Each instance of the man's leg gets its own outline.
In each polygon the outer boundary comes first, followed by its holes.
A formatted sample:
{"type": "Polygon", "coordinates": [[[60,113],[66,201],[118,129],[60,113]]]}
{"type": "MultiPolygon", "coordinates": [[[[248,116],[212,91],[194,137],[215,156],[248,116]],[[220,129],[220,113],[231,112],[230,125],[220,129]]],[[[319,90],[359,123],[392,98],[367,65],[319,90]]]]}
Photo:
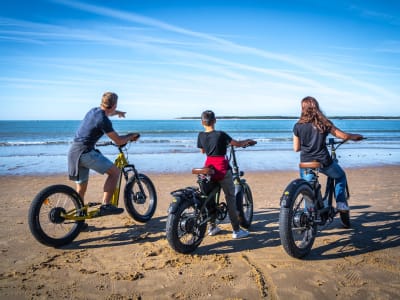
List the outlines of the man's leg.
{"type": "Polygon", "coordinates": [[[79,195],[84,202],[84,197],[87,190],[88,182],[89,181],[87,181],[80,183],[76,183],[76,189],[79,195]]]}
{"type": "Polygon", "coordinates": [[[104,184],[103,192],[104,190],[103,199],[103,204],[110,204],[112,196],[117,185],[120,174],[120,169],[114,165],[106,172],[108,176],[104,184]]]}

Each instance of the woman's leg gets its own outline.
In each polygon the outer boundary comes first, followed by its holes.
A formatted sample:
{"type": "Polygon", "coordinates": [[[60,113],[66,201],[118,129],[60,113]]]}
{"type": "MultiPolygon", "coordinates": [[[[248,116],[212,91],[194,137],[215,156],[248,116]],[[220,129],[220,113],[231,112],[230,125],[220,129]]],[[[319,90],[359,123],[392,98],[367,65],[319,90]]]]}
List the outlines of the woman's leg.
{"type": "Polygon", "coordinates": [[[331,165],[325,168],[321,169],[321,172],[326,175],[334,179],[335,181],[335,194],[336,202],[342,202],[347,204],[346,193],[345,195],[346,189],[346,185],[347,181],[345,172],[344,171],[337,162],[334,161],[331,165]]]}

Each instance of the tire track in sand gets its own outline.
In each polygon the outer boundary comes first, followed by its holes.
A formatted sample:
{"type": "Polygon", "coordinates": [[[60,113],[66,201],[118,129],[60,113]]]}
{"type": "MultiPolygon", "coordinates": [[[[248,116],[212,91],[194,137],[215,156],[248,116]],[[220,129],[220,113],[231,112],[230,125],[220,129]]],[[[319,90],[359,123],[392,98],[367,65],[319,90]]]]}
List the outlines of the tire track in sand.
{"type": "Polygon", "coordinates": [[[249,265],[254,275],[256,284],[258,287],[260,294],[261,298],[272,299],[277,299],[277,297],[275,293],[274,294],[272,289],[273,285],[271,281],[272,280],[268,280],[262,271],[255,263],[251,262],[248,256],[243,254],[241,256],[244,261],[249,265]],[[271,290],[268,286],[268,283],[271,288],[271,290]]]}

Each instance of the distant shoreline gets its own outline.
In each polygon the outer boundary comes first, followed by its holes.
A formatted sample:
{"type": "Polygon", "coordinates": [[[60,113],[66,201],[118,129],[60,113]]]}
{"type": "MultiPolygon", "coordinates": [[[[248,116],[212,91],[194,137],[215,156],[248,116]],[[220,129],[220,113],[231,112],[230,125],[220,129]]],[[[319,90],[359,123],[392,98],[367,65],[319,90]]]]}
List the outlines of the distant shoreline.
{"type": "MultiPolygon", "coordinates": [[[[217,116],[219,120],[220,119],[239,119],[260,120],[270,120],[275,119],[294,120],[298,119],[298,117],[288,116],[217,116]]],[[[395,119],[400,119],[400,116],[328,116],[329,119],[338,119],[351,120],[358,119],[367,120],[371,120],[388,119],[386,120],[395,119]]],[[[201,118],[199,117],[179,117],[175,119],[190,120],[196,119],[194,120],[197,120],[201,118]]]]}

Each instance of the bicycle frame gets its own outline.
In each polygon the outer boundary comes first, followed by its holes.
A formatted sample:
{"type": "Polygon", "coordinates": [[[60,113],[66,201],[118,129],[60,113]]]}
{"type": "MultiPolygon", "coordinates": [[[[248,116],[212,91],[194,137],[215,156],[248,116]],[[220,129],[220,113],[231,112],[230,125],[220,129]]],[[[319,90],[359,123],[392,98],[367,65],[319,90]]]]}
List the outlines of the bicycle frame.
{"type": "Polygon", "coordinates": [[[228,160],[232,160],[232,174],[235,186],[240,185],[242,179],[240,177],[244,175],[244,173],[243,171],[239,171],[239,167],[237,163],[236,155],[235,150],[233,145],[230,145],[231,150],[230,153],[230,159],[228,160]]]}
{"type": "MultiPolygon", "coordinates": [[[[322,209],[324,206],[324,201],[328,200],[328,208],[332,207],[333,200],[335,188],[334,178],[327,176],[324,195],[322,198],[321,186],[322,187],[318,179],[319,177],[319,169],[310,169],[305,171],[313,174],[313,180],[310,182],[312,186],[314,193],[315,201],[318,202],[319,209],[322,209]]],[[[328,145],[330,149],[330,155],[333,161],[338,161],[336,154],[336,149],[347,141],[335,142],[335,138],[328,138],[328,145]]],[[[348,199],[350,196],[349,187],[348,189],[348,184],[346,181],[346,198],[348,199]]]]}
{"type": "Polygon", "coordinates": [[[201,210],[199,211],[207,211],[207,214],[205,219],[202,219],[200,224],[199,225],[206,223],[211,220],[211,217],[208,212],[207,204],[211,202],[215,202],[215,205],[218,206],[221,192],[221,186],[217,185],[208,195],[202,195],[201,197],[207,198],[206,199],[203,203],[199,209],[201,210]]]}
{"type": "MultiPolygon", "coordinates": [[[[240,177],[244,175],[244,171],[239,171],[239,167],[237,161],[235,151],[235,147],[232,145],[230,145],[230,154],[228,160],[232,162],[232,175],[235,186],[235,194],[242,189],[242,184],[246,181],[240,177]]],[[[213,189],[208,195],[204,195],[201,197],[207,197],[202,206],[201,205],[201,210],[206,209],[207,211],[207,209],[206,205],[211,201],[215,201],[215,204],[218,206],[220,202],[221,189],[222,189],[220,185],[219,185],[213,189]]],[[[202,224],[209,221],[210,217],[205,218],[207,219],[202,221],[202,224]]],[[[223,219],[226,217],[224,216],[219,216],[219,218],[223,219]]]]}
{"type": "Polygon", "coordinates": [[[111,199],[111,204],[115,206],[118,206],[121,185],[122,179],[122,173],[127,181],[128,175],[127,176],[128,171],[124,169],[128,166],[128,162],[125,155],[124,154],[120,147],[118,147],[120,153],[117,156],[114,162],[115,165],[121,170],[117,184],[111,199]]]}
{"type": "MultiPolygon", "coordinates": [[[[128,178],[128,172],[131,171],[136,175],[135,169],[133,165],[129,165],[128,161],[121,147],[118,147],[119,153],[115,159],[114,164],[121,170],[118,181],[112,196],[110,203],[115,206],[118,206],[119,199],[122,180],[122,175],[124,175],[126,181],[128,178]]],[[[100,203],[87,203],[79,212],[74,209],[69,211],[61,216],[68,220],[80,221],[84,220],[98,217],[99,208],[92,210],[88,209],[93,206],[96,206],[100,203]]],[[[98,144],[102,146],[113,145],[110,141],[105,143],[101,144],[98,144]]],[[[141,190],[142,187],[139,180],[139,186],[141,190]]]]}

